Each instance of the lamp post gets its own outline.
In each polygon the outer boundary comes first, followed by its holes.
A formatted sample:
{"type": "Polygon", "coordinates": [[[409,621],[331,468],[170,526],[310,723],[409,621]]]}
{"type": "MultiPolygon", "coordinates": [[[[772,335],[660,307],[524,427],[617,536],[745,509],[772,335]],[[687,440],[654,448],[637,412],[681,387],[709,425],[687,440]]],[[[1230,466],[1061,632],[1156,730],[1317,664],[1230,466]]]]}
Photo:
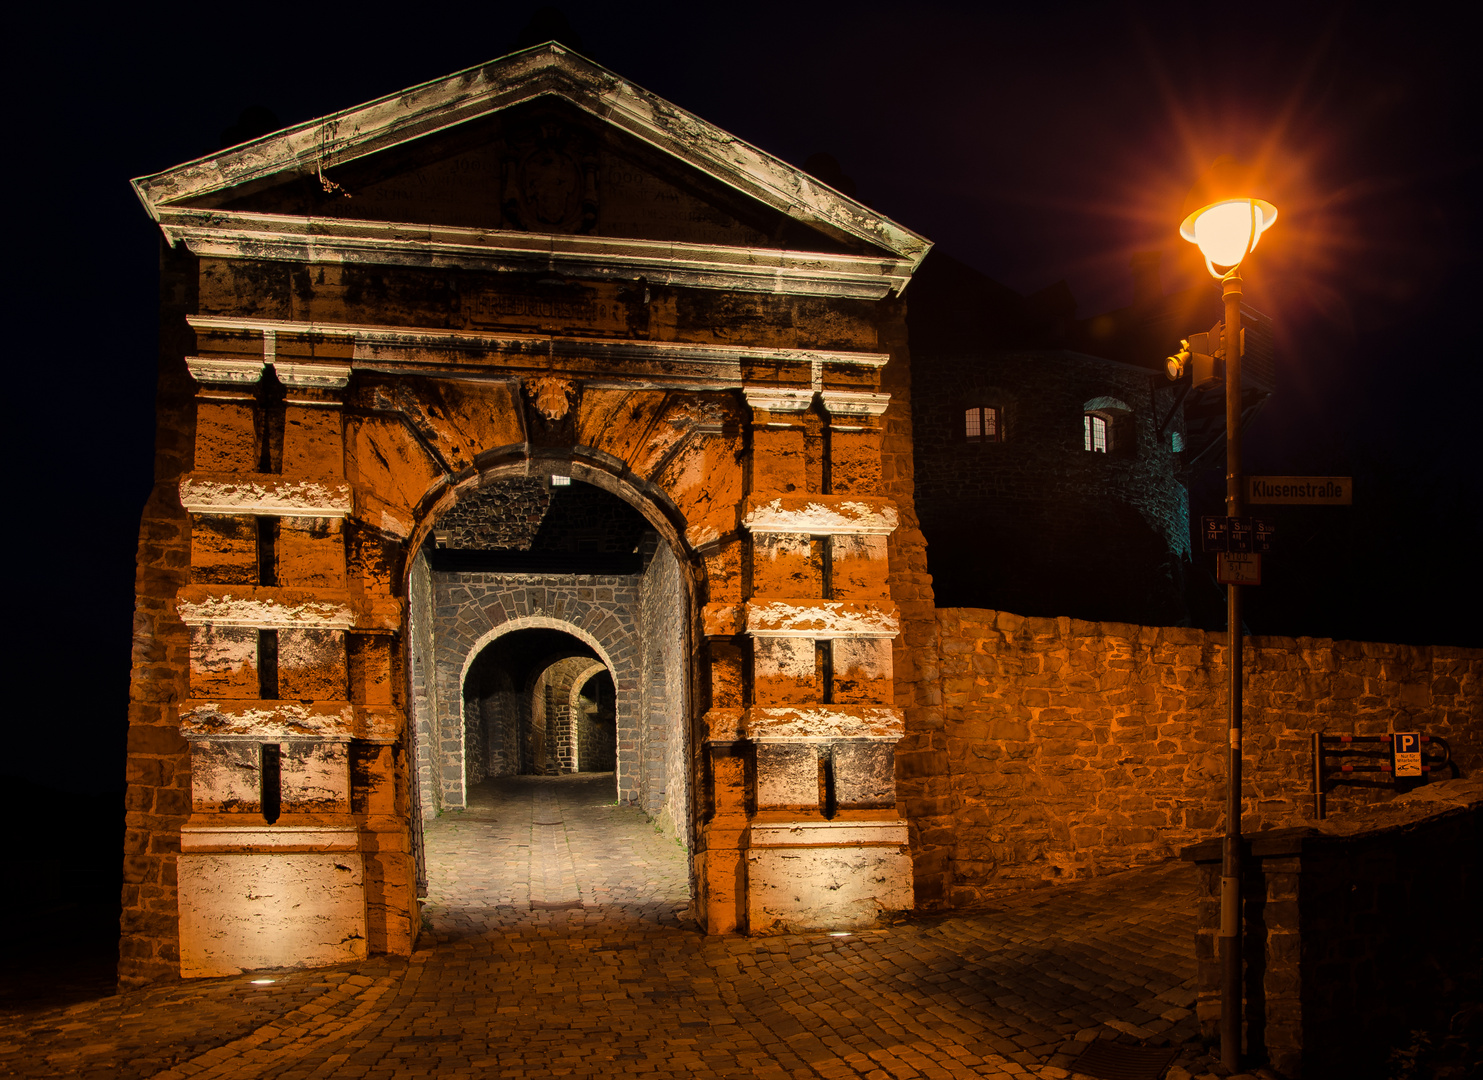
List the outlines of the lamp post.
{"type": "MultiPolygon", "coordinates": [[[[1209,273],[1221,282],[1225,309],[1224,338],[1227,452],[1227,516],[1242,516],[1244,500],[1241,460],[1241,266],[1278,214],[1273,204],[1252,197],[1230,158],[1219,159],[1190,198],[1199,206],[1182,221],[1180,235],[1199,246],[1209,273]]],[[[1228,633],[1229,717],[1227,802],[1221,878],[1219,944],[1221,969],[1221,1059],[1223,1067],[1238,1072],[1242,1037],[1242,947],[1240,906],[1241,856],[1243,668],[1240,585],[1227,584],[1228,633]]]]}

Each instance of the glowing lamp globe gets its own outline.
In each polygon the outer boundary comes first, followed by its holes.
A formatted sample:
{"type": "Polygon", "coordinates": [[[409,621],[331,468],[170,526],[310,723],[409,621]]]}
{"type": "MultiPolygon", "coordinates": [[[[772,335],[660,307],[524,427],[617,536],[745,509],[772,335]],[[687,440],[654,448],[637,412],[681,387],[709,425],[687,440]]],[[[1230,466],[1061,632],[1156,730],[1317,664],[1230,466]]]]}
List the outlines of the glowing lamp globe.
{"type": "Polygon", "coordinates": [[[1235,267],[1256,247],[1262,233],[1274,223],[1277,217],[1277,209],[1270,203],[1252,197],[1217,201],[1204,206],[1188,215],[1181,224],[1180,233],[1187,240],[1198,246],[1212,275],[1221,277],[1214,267],[1235,267]]]}
{"type": "Polygon", "coordinates": [[[1218,279],[1227,275],[1216,267],[1223,267],[1228,272],[1239,265],[1256,246],[1262,233],[1276,221],[1276,207],[1256,196],[1263,193],[1263,185],[1256,171],[1242,166],[1229,156],[1221,156],[1201,175],[1188,195],[1183,208],[1185,216],[1180,228],[1181,236],[1199,247],[1211,274],[1218,279]]]}

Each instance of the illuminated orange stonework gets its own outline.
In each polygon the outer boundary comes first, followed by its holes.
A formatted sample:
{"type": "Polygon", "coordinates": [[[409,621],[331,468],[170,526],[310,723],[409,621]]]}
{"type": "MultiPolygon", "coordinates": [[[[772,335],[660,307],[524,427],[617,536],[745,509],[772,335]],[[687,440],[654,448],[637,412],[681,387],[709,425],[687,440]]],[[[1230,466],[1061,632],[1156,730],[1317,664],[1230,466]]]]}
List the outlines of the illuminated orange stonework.
{"type": "Polygon", "coordinates": [[[852,926],[912,905],[913,868],[895,792],[894,748],[906,729],[895,679],[904,616],[892,593],[909,489],[883,448],[890,417],[903,415],[882,374],[905,361],[901,290],[928,249],[924,239],[555,45],[548,45],[135,182],[167,239],[158,477],[142,533],[130,754],[130,846],[123,981],[347,961],[373,952],[410,953],[418,924],[409,598],[413,562],[446,510],[501,477],[563,475],[611,491],[639,509],[677,558],[688,598],[690,826],[696,915],[709,932],[852,926]],[[573,184],[544,192],[519,170],[540,142],[573,170],[573,184]]]}

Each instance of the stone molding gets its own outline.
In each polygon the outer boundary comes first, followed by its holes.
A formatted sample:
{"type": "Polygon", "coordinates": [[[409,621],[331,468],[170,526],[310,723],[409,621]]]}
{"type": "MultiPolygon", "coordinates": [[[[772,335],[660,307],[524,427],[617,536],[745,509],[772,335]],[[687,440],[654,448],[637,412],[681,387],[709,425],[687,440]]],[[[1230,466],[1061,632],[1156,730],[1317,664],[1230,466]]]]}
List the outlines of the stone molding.
{"type": "Polygon", "coordinates": [[[189,356],[184,359],[192,377],[201,385],[226,385],[235,386],[255,384],[262,378],[267,362],[261,358],[256,359],[215,357],[209,358],[189,356]]]}
{"type": "Polygon", "coordinates": [[[746,710],[741,719],[740,729],[743,737],[759,742],[799,742],[831,741],[841,739],[898,741],[905,733],[904,715],[900,710],[884,706],[819,705],[814,706],[760,707],[746,710]]]}
{"type": "MultiPolygon", "coordinates": [[[[689,386],[698,381],[724,388],[742,388],[744,367],[753,362],[811,368],[817,365],[881,368],[889,361],[886,353],[742,346],[702,343],[576,337],[510,332],[483,332],[434,328],[290,321],[241,316],[187,315],[187,323],[198,332],[263,334],[265,351],[269,337],[311,336],[350,341],[353,346],[352,369],[371,369],[389,363],[423,366],[448,362],[477,363],[492,354],[515,360],[525,359],[549,375],[592,376],[611,382],[614,365],[622,365],[626,377],[613,385],[629,387],[639,384],[689,386]]],[[[265,360],[245,357],[190,358],[211,365],[254,365],[259,377],[265,360]]],[[[790,390],[807,398],[798,408],[808,408],[813,390],[790,390]]]]}
{"type": "Polygon", "coordinates": [[[749,292],[877,300],[905,287],[912,270],[903,261],[821,252],[796,252],[762,248],[411,224],[165,207],[159,214],[160,227],[169,243],[183,242],[193,254],[204,257],[253,258],[302,263],[456,267],[474,270],[547,269],[575,277],[630,280],[640,275],[653,284],[749,292]]]}
{"type": "Polygon", "coordinates": [[[863,604],[834,601],[815,601],[802,603],[784,600],[759,600],[746,604],[746,632],[754,637],[800,637],[818,640],[845,637],[894,638],[899,632],[898,612],[894,605],[863,604]]]}
{"type": "Polygon", "coordinates": [[[744,509],[742,525],[752,533],[776,533],[798,535],[887,535],[895,531],[899,523],[896,504],[891,499],[850,496],[803,495],[774,497],[764,501],[754,496],[749,498],[744,509]]]}
{"type": "Polygon", "coordinates": [[[186,852],[237,852],[260,850],[318,852],[354,852],[360,850],[360,830],[358,824],[283,824],[283,818],[271,825],[260,820],[239,824],[224,823],[222,819],[232,815],[208,815],[210,823],[188,821],[181,828],[181,851],[186,852]]]}
{"type": "Polygon", "coordinates": [[[785,412],[804,412],[811,406],[815,392],[811,389],[804,390],[764,386],[747,386],[742,389],[747,404],[755,410],[774,413],[785,412]]]}
{"type": "Polygon", "coordinates": [[[887,820],[836,819],[832,820],[807,819],[788,821],[754,821],[750,827],[749,848],[856,846],[895,846],[908,844],[908,825],[893,815],[887,820]]]}
{"type": "Polygon", "coordinates": [[[290,480],[274,474],[253,473],[245,474],[195,472],[182,475],[179,485],[181,504],[188,512],[206,514],[247,514],[282,517],[343,518],[352,512],[353,505],[351,487],[344,483],[333,484],[307,480],[290,480]]]}
{"type": "Polygon", "coordinates": [[[352,372],[351,366],[347,363],[334,364],[287,362],[274,358],[273,365],[275,372],[286,387],[297,389],[342,389],[347,386],[352,372]]]}
{"type": "Polygon", "coordinates": [[[243,586],[187,586],[178,592],[176,610],[187,626],[208,625],[272,628],[327,629],[396,629],[400,627],[401,601],[388,597],[368,610],[347,591],[342,591],[243,586]]]}
{"type": "Polygon", "coordinates": [[[395,743],[404,718],[394,705],[361,705],[341,700],[325,700],[306,703],[295,700],[226,700],[194,698],[182,702],[180,713],[180,731],[185,738],[218,741],[319,741],[342,742],[353,739],[379,743],[395,743]]]}
{"type": "Polygon", "coordinates": [[[854,705],[800,705],[779,707],[731,708],[712,708],[703,716],[706,742],[831,742],[839,740],[898,742],[905,732],[904,714],[900,710],[886,706],[854,705]]]}
{"type": "Polygon", "coordinates": [[[887,393],[824,390],[819,393],[824,406],[832,417],[849,417],[853,418],[876,417],[883,415],[889,405],[891,395],[887,393]]]}

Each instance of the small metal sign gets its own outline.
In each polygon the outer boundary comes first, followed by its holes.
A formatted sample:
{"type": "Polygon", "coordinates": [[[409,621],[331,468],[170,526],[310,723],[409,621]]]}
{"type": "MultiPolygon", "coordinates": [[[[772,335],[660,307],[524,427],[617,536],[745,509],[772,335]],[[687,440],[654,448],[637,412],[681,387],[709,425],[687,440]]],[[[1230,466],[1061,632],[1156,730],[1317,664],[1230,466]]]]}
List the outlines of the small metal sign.
{"type": "Polygon", "coordinates": [[[1247,478],[1247,502],[1251,504],[1323,505],[1352,505],[1352,477],[1296,476],[1252,476],[1247,478]]]}
{"type": "Polygon", "coordinates": [[[1219,552],[1224,552],[1228,550],[1228,519],[1224,516],[1202,516],[1202,551],[1206,553],[1219,552]]]}
{"type": "Polygon", "coordinates": [[[1252,529],[1251,519],[1244,517],[1230,517],[1228,520],[1229,546],[1228,550],[1233,553],[1247,553],[1251,551],[1252,529]]]}
{"type": "Polygon", "coordinates": [[[1261,584],[1261,555],[1254,553],[1236,553],[1221,553],[1217,555],[1217,580],[1219,584],[1244,586],[1256,586],[1261,584]]]}
{"type": "Polygon", "coordinates": [[[1419,732],[1395,732],[1392,736],[1392,752],[1395,778],[1412,777],[1422,777],[1421,736],[1419,732]]]}
{"type": "Polygon", "coordinates": [[[1275,534],[1275,527],[1273,523],[1255,517],[1252,521],[1253,526],[1252,545],[1252,550],[1258,553],[1267,553],[1271,551],[1272,538],[1275,534]]]}

